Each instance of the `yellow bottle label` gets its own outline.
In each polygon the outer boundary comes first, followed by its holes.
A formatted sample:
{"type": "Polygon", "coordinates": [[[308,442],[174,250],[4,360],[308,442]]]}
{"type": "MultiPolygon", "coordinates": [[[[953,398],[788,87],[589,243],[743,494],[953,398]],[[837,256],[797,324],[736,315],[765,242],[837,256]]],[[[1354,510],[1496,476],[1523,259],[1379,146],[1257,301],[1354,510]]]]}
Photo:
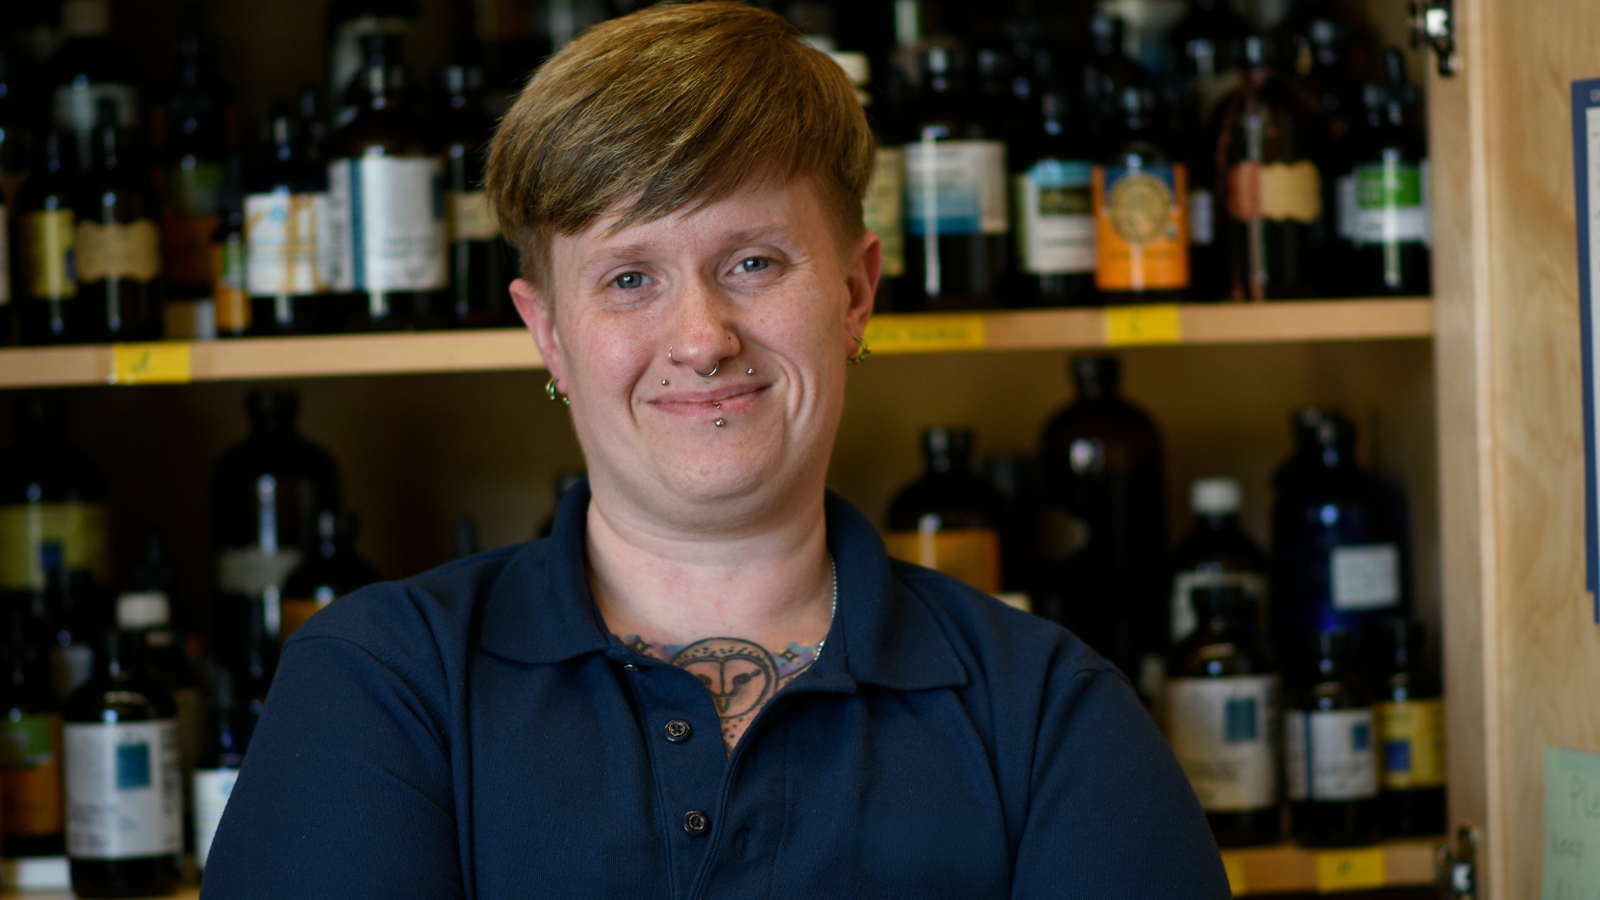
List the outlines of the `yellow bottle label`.
{"type": "Polygon", "coordinates": [[[449,195],[451,242],[481,242],[495,240],[501,233],[489,204],[486,190],[466,192],[451,192],[449,195]]]}
{"type": "Polygon", "coordinates": [[[101,503],[67,503],[0,504],[0,590],[42,590],[46,584],[46,576],[41,564],[41,547],[48,542],[60,545],[64,567],[69,571],[87,571],[100,585],[109,583],[109,544],[106,507],[101,503]]]}
{"type": "Polygon", "coordinates": [[[140,219],[130,223],[115,223],[108,225],[90,221],[79,222],[77,232],[79,281],[86,284],[111,279],[125,279],[141,282],[151,282],[160,274],[162,264],[160,231],[154,222],[148,219],[140,219]]]}
{"type": "Polygon", "coordinates": [[[1322,215],[1322,185],[1319,171],[1313,162],[1302,160],[1291,164],[1246,162],[1237,163],[1229,172],[1228,212],[1236,221],[1247,222],[1262,219],[1273,221],[1293,221],[1308,225],[1317,221],[1322,215]]]}
{"type": "Polygon", "coordinates": [[[41,300],[73,298],[77,293],[76,234],[73,213],[69,210],[43,210],[24,214],[19,224],[20,263],[23,273],[22,288],[28,298],[41,300]]]}
{"type": "Polygon", "coordinates": [[[927,529],[915,531],[889,531],[884,536],[885,547],[890,556],[948,574],[979,590],[992,594],[1000,589],[1000,546],[997,532],[987,528],[968,529],[927,529]]]}
{"type": "Polygon", "coordinates": [[[3,830],[6,837],[30,837],[60,834],[64,826],[62,786],[61,723],[58,713],[20,713],[10,718],[0,718],[0,796],[3,800],[3,830]]]}
{"type": "Polygon", "coordinates": [[[905,175],[903,150],[896,147],[878,147],[875,169],[864,198],[863,211],[866,228],[879,236],[882,248],[882,278],[893,278],[903,276],[905,269],[903,206],[905,175]]]}
{"type": "Polygon", "coordinates": [[[247,330],[251,323],[251,309],[248,294],[245,288],[245,250],[243,240],[237,235],[230,235],[226,241],[211,243],[210,250],[212,260],[214,313],[217,330],[225,334],[236,334],[247,330]]]}
{"type": "Polygon", "coordinates": [[[1447,782],[1444,706],[1440,698],[1396,703],[1380,703],[1375,706],[1375,719],[1384,761],[1382,786],[1389,790],[1409,790],[1444,786],[1447,782]]]}

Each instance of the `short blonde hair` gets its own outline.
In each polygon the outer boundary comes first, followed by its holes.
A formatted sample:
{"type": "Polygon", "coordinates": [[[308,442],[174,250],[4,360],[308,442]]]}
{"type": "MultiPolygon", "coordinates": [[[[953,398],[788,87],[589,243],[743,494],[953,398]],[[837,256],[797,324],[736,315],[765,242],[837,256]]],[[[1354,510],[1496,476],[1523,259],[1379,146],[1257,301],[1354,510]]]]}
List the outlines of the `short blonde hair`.
{"type": "Polygon", "coordinates": [[[842,245],[862,235],[862,199],[874,167],[874,139],[852,84],[837,63],[801,41],[799,32],[779,15],[729,0],[659,5],[595,26],[545,62],[522,91],[492,140],[485,178],[491,206],[508,237],[523,252],[522,276],[545,288],[550,238],[581,233],[621,204],[631,202],[615,228],[643,223],[726,198],[753,177],[811,178],[818,187],[842,245]]]}

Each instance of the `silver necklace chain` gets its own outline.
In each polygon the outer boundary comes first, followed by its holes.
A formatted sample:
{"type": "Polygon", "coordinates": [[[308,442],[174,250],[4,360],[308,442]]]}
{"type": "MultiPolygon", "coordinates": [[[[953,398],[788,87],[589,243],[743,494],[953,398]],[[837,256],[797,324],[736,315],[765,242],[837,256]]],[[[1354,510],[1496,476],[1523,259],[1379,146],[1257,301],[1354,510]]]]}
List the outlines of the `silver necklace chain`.
{"type": "MultiPolygon", "coordinates": [[[[830,612],[829,631],[831,632],[832,625],[837,613],[839,595],[837,565],[830,553],[830,566],[832,585],[832,599],[830,612]]],[[[813,661],[820,657],[826,643],[827,637],[826,632],[824,638],[817,643],[813,661]]]]}

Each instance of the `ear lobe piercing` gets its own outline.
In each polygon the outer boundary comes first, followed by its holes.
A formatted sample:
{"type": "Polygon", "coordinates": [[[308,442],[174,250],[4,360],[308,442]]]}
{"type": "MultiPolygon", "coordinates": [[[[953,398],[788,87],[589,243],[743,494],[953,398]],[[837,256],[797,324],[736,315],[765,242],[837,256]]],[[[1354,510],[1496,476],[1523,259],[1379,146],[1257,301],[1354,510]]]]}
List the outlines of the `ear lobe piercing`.
{"type": "Polygon", "coordinates": [[[547,399],[552,402],[560,401],[565,405],[570,407],[570,398],[560,393],[557,378],[553,377],[547,382],[546,389],[547,399]]]}

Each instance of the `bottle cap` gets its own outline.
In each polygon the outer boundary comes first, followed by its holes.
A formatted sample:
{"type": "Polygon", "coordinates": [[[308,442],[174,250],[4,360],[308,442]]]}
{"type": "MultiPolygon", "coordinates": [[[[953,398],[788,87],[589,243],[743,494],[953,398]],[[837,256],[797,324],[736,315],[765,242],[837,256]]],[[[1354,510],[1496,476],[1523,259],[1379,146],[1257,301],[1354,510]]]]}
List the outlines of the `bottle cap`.
{"type": "Polygon", "coordinates": [[[1194,481],[1191,486],[1190,499],[1192,511],[1197,515],[1232,515],[1238,513],[1242,505],[1242,490],[1238,480],[1231,478],[1205,478],[1194,481]]]}
{"type": "Polygon", "coordinates": [[[922,434],[921,439],[924,455],[930,461],[945,459],[950,460],[958,467],[969,458],[974,441],[974,432],[969,429],[938,427],[926,429],[922,434]]]}
{"type": "Polygon", "coordinates": [[[69,37],[97,37],[106,35],[112,30],[110,0],[66,0],[62,7],[62,30],[69,37]]]}
{"type": "Polygon", "coordinates": [[[131,631],[162,627],[170,625],[171,615],[169,598],[163,593],[158,591],[146,591],[122,594],[118,597],[116,609],[117,624],[119,629],[131,631]]]}
{"type": "Polygon", "coordinates": [[[845,73],[855,87],[863,87],[869,84],[871,80],[870,59],[864,54],[856,52],[839,52],[835,51],[827,54],[845,73]]]}

